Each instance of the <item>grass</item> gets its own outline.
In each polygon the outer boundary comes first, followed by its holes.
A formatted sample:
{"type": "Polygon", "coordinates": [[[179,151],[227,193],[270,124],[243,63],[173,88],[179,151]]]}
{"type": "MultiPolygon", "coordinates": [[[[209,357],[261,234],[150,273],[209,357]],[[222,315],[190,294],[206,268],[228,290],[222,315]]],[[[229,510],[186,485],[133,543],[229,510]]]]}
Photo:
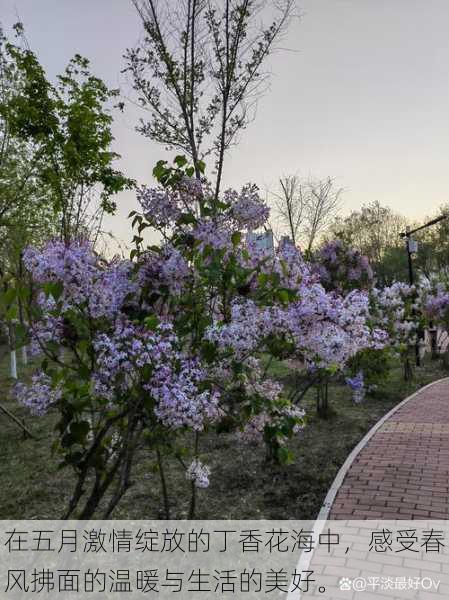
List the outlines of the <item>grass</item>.
{"type": "MultiPolygon", "coordinates": [[[[378,390],[375,397],[368,397],[362,405],[355,406],[346,387],[333,384],[329,392],[331,413],[328,419],[321,419],[315,416],[315,399],[312,391],[305,396],[303,404],[310,416],[308,425],[290,444],[296,456],[295,462],[287,466],[266,465],[264,446],[248,446],[231,434],[209,435],[202,439],[201,448],[212,471],[210,488],[199,491],[197,517],[205,519],[248,519],[252,518],[283,519],[310,519],[315,517],[338,470],[351,450],[379,418],[404,398],[420,387],[447,374],[439,363],[426,361],[424,367],[416,369],[414,381],[407,383],[403,382],[401,366],[395,365],[389,378],[378,390]]],[[[32,417],[10,397],[11,381],[8,377],[6,356],[0,362],[0,402],[26,423],[37,439],[24,439],[22,432],[13,421],[0,412],[0,519],[51,518],[59,517],[68,501],[74,482],[73,474],[67,469],[59,470],[50,450],[57,416],[32,417]]],[[[134,484],[113,514],[113,518],[163,518],[159,479],[154,470],[154,457],[143,447],[136,458],[133,479],[134,484]]],[[[189,486],[181,467],[172,460],[167,466],[167,479],[171,492],[172,518],[186,518],[189,500],[189,486]]],[[[275,365],[272,373],[288,382],[290,373],[284,365],[275,365]]]]}

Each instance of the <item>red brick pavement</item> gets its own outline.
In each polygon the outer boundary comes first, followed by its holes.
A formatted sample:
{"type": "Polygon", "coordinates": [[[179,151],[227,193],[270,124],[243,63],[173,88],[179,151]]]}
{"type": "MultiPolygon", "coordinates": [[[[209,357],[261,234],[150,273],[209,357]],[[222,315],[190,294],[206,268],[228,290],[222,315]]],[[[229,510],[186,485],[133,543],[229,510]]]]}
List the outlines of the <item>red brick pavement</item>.
{"type": "Polygon", "coordinates": [[[336,519],[449,519],[449,380],[446,379],[424,389],[386,420],[362,449],[351,465],[333,502],[329,518],[336,519]]]}

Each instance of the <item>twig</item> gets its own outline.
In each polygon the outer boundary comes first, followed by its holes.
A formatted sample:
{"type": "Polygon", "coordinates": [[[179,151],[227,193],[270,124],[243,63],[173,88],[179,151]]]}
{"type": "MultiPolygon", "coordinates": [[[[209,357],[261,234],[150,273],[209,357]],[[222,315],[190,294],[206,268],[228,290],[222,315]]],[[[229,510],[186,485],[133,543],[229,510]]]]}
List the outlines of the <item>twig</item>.
{"type": "Polygon", "coordinates": [[[32,439],[36,439],[36,438],[26,426],[10,411],[6,407],[1,404],[0,405],[0,410],[1,410],[8,416],[32,439]]]}

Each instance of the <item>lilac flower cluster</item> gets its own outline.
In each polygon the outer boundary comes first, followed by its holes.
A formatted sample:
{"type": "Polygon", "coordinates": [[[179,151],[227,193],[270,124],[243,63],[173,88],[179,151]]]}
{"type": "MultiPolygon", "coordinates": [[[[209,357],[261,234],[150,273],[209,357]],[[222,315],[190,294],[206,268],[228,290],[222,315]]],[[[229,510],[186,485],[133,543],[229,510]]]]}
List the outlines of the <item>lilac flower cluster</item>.
{"type": "Polygon", "coordinates": [[[159,230],[164,230],[178,226],[178,221],[183,214],[196,214],[196,209],[200,200],[202,200],[205,194],[211,194],[209,187],[207,182],[198,180],[197,178],[184,176],[178,184],[177,188],[162,188],[164,187],[150,188],[144,186],[138,189],[137,196],[137,200],[141,207],[143,214],[149,223],[159,230]]]}
{"type": "Polygon", "coordinates": [[[418,309],[417,300],[417,291],[415,287],[401,282],[397,282],[383,289],[375,288],[371,291],[372,304],[371,311],[371,320],[375,322],[378,327],[388,332],[389,336],[390,345],[397,350],[405,349],[411,347],[416,341],[418,323],[416,314],[418,309]]]}
{"type": "Polygon", "coordinates": [[[17,383],[14,389],[14,394],[19,403],[28,408],[33,415],[42,416],[46,414],[51,406],[55,404],[61,397],[61,390],[53,387],[50,378],[42,372],[38,372],[32,376],[31,383],[29,384],[17,383]]]}
{"type": "Polygon", "coordinates": [[[206,375],[198,360],[188,359],[178,349],[178,340],[170,324],[162,323],[155,332],[136,326],[126,319],[118,319],[113,335],[101,334],[94,340],[94,348],[97,354],[96,367],[92,380],[96,395],[111,402],[120,397],[126,397],[133,386],[141,386],[154,402],[154,411],[160,422],[172,429],[190,427],[195,430],[202,430],[206,423],[216,418],[219,413],[217,392],[201,388],[206,375]]]}
{"type": "Polygon", "coordinates": [[[55,241],[47,244],[42,251],[32,247],[26,249],[23,256],[24,265],[33,276],[34,280],[41,284],[59,284],[63,287],[61,291],[62,313],[75,308],[81,308],[86,310],[91,318],[113,317],[122,306],[127,296],[136,292],[136,286],[130,279],[131,263],[124,261],[114,261],[109,264],[104,263],[93,251],[90,244],[84,242],[67,245],[59,241],[55,241]]]}
{"type": "Polygon", "coordinates": [[[209,248],[216,250],[224,250],[227,254],[233,250],[232,237],[233,231],[240,230],[250,231],[260,228],[267,222],[269,215],[269,208],[259,197],[258,188],[253,185],[245,185],[241,191],[227,190],[223,196],[223,201],[227,208],[222,211],[213,210],[213,217],[207,216],[199,217],[198,202],[210,199],[213,194],[205,182],[190,178],[184,178],[176,189],[154,188],[141,188],[138,192],[138,201],[142,209],[143,215],[152,226],[159,230],[169,229],[179,231],[192,236],[197,242],[200,253],[209,248]],[[190,217],[183,221],[180,216],[190,217]]]}
{"type": "Polygon", "coordinates": [[[173,429],[188,427],[196,431],[202,431],[206,423],[216,420],[220,414],[218,392],[207,389],[201,390],[202,385],[206,378],[206,372],[201,366],[198,360],[184,358],[179,361],[179,365],[176,369],[166,363],[159,364],[149,384],[145,386],[156,401],[155,413],[161,422],[167,427],[173,429]]]}
{"type": "Polygon", "coordinates": [[[90,313],[93,318],[98,318],[104,316],[112,318],[121,310],[127,298],[135,295],[138,289],[137,285],[131,280],[132,272],[132,263],[128,261],[120,261],[115,259],[99,272],[99,275],[92,287],[92,296],[89,301],[89,307],[90,313]]]}
{"type": "Polygon", "coordinates": [[[160,291],[164,286],[170,295],[177,297],[182,293],[191,274],[189,266],[186,260],[179,250],[168,244],[161,247],[160,252],[147,252],[141,257],[138,278],[139,289],[145,288],[149,288],[153,291],[160,291]]]}
{"type": "Polygon", "coordinates": [[[300,250],[290,241],[286,239],[281,241],[277,249],[277,259],[275,265],[275,269],[279,274],[281,278],[281,284],[285,287],[291,289],[299,289],[300,286],[304,287],[312,285],[319,281],[317,274],[312,271],[310,264],[307,264],[300,250]]]}
{"type": "Polygon", "coordinates": [[[423,312],[425,317],[430,321],[446,330],[449,330],[449,291],[447,281],[440,277],[433,277],[426,282],[422,282],[419,290],[419,294],[423,312]]]}
{"type": "Polygon", "coordinates": [[[345,380],[347,385],[352,389],[353,395],[353,399],[354,403],[358,404],[358,403],[362,402],[365,396],[365,385],[363,371],[359,371],[353,378],[347,377],[345,380]]]}
{"type": "Polygon", "coordinates": [[[182,207],[180,195],[176,192],[172,192],[163,188],[155,188],[141,187],[137,193],[137,199],[147,220],[155,227],[159,229],[173,226],[182,213],[182,207]]]}
{"type": "Polygon", "coordinates": [[[67,245],[60,241],[48,242],[42,251],[30,246],[24,251],[23,258],[24,265],[33,276],[34,281],[41,284],[52,283],[63,283],[64,300],[68,304],[79,305],[87,301],[91,288],[92,282],[97,275],[98,271],[96,263],[96,258],[89,245],[83,242],[67,245]]]}
{"type": "Polygon", "coordinates": [[[226,253],[231,251],[233,247],[232,242],[232,232],[226,219],[222,216],[214,220],[214,221],[208,218],[199,219],[194,227],[191,231],[191,234],[198,243],[198,251],[203,252],[206,248],[210,248],[214,250],[224,250],[226,253]]]}
{"type": "Polygon", "coordinates": [[[300,290],[300,300],[292,304],[289,310],[289,319],[291,331],[298,349],[301,353],[306,363],[313,368],[325,368],[330,367],[343,369],[349,359],[362,349],[370,347],[382,348],[387,340],[387,333],[378,328],[373,329],[368,326],[369,308],[369,299],[366,293],[359,291],[354,291],[344,298],[333,293],[327,293],[319,283],[308,286],[302,286],[300,290]]]}
{"type": "Polygon", "coordinates": [[[270,211],[269,207],[260,199],[257,186],[248,184],[242,188],[240,194],[233,190],[227,190],[224,194],[224,201],[230,205],[229,214],[237,229],[242,229],[250,231],[258,229],[267,223],[269,217],[270,211]]]}
{"type": "Polygon", "coordinates": [[[349,358],[365,347],[384,347],[388,339],[387,333],[379,328],[368,327],[369,313],[369,296],[364,292],[354,290],[344,297],[334,292],[327,292],[303,258],[300,252],[292,243],[285,242],[277,249],[276,256],[268,260],[264,257],[264,273],[277,272],[283,286],[297,292],[297,300],[290,303],[288,307],[275,306],[259,308],[251,300],[233,306],[232,319],[228,324],[214,326],[214,333],[208,331],[209,339],[214,338],[221,348],[232,348],[237,357],[244,355],[260,345],[261,339],[269,335],[285,335],[294,340],[297,351],[310,366],[323,367],[338,365],[342,368],[349,358]]]}
{"type": "MultiPolygon", "coordinates": [[[[279,406],[274,408],[269,412],[263,412],[252,417],[246,424],[240,435],[241,439],[245,442],[253,444],[259,443],[263,440],[266,427],[277,427],[282,428],[285,419],[291,419],[295,421],[293,428],[293,433],[297,435],[304,427],[304,422],[305,410],[297,406],[279,406]]],[[[280,445],[288,441],[282,435],[278,435],[277,440],[280,445]]]]}
{"type": "Polygon", "coordinates": [[[445,292],[432,296],[428,297],[425,305],[425,309],[428,317],[436,320],[440,320],[445,321],[447,318],[447,314],[449,311],[449,292],[445,292]]]}
{"type": "Polygon", "coordinates": [[[320,249],[314,259],[314,267],[319,276],[322,283],[326,289],[334,290],[340,293],[346,293],[351,290],[358,289],[368,289],[372,287],[374,283],[374,273],[370,265],[368,258],[355,249],[347,246],[340,240],[337,239],[326,242],[320,249]]]}
{"type": "Polygon", "coordinates": [[[209,485],[210,468],[206,465],[202,463],[199,459],[194,459],[187,469],[186,473],[186,477],[189,481],[193,481],[197,488],[207,488],[209,485]]]}
{"type": "Polygon", "coordinates": [[[56,304],[54,300],[51,296],[47,296],[42,292],[37,295],[36,302],[42,311],[42,315],[40,319],[30,324],[30,342],[29,349],[32,356],[40,355],[48,342],[60,344],[63,338],[63,318],[58,315],[54,315],[53,312],[56,308],[56,304]]]}
{"type": "MultiPolygon", "coordinates": [[[[152,364],[153,353],[161,354],[160,337],[142,328],[137,327],[125,318],[118,318],[112,333],[99,333],[93,341],[93,348],[96,354],[96,365],[92,377],[93,388],[97,396],[113,402],[116,398],[127,394],[132,387],[139,382],[139,370],[148,364],[152,364]]],[[[164,348],[171,352],[171,340],[164,340],[164,348]]]]}
{"type": "Polygon", "coordinates": [[[231,308],[231,319],[229,323],[222,323],[218,322],[207,329],[205,333],[205,339],[216,344],[222,352],[231,351],[234,357],[238,360],[243,361],[258,346],[261,335],[260,322],[261,312],[253,300],[233,300],[231,308]]]}
{"type": "Polygon", "coordinates": [[[369,313],[369,298],[367,293],[360,291],[354,291],[344,297],[328,292],[318,283],[312,283],[304,277],[298,287],[298,299],[287,306],[258,307],[253,300],[233,301],[231,312],[231,319],[229,323],[216,323],[207,330],[206,337],[209,341],[214,342],[222,352],[231,352],[236,359],[242,361],[254,351],[262,349],[268,336],[285,336],[294,343],[297,352],[310,367],[317,368],[337,367],[342,370],[350,358],[364,348],[383,348],[388,341],[388,334],[379,327],[368,327],[369,313]]]}

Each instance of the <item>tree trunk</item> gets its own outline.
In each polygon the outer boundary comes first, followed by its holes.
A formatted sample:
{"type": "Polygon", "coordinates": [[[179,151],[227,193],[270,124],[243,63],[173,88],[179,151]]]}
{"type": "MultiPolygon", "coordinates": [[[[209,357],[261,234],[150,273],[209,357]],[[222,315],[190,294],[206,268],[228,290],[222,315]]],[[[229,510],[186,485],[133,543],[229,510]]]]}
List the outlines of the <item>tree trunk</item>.
{"type": "Polygon", "coordinates": [[[439,354],[438,353],[438,346],[437,342],[438,332],[437,328],[431,326],[428,331],[429,332],[431,351],[431,359],[434,360],[438,359],[439,354]]]}
{"type": "MultiPolygon", "coordinates": [[[[19,297],[18,301],[19,315],[19,317],[20,323],[24,330],[25,330],[26,325],[25,321],[23,305],[22,301],[19,297]]],[[[24,343],[21,348],[22,362],[23,366],[28,364],[28,358],[27,347],[24,343]]],[[[22,275],[21,272],[20,275],[22,275]]]]}
{"type": "Polygon", "coordinates": [[[328,383],[326,382],[318,385],[317,388],[317,413],[319,417],[324,418],[328,417],[328,383]]]}
{"type": "Polygon", "coordinates": [[[407,356],[404,363],[404,381],[408,381],[412,380],[413,376],[413,372],[409,356],[407,356]]]}
{"type": "Polygon", "coordinates": [[[11,378],[18,380],[17,367],[17,360],[16,345],[14,325],[10,322],[8,325],[8,332],[10,355],[10,374],[11,378]]]}
{"type": "Polygon", "coordinates": [[[21,350],[22,352],[22,361],[23,365],[27,365],[28,364],[28,360],[27,347],[24,345],[21,350]]]}

